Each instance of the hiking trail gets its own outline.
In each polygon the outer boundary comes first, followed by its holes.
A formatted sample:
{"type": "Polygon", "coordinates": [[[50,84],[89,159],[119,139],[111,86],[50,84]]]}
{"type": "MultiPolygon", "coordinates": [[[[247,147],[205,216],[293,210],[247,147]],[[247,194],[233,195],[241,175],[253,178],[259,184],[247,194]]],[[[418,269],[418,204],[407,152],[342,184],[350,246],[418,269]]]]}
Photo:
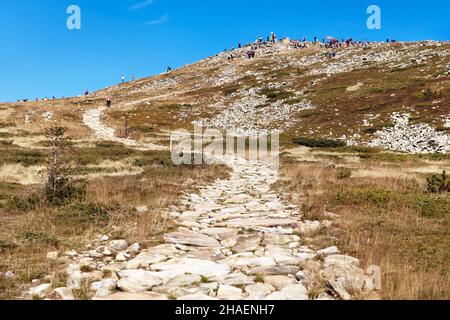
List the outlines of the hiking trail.
{"type": "MultiPolygon", "coordinates": [[[[363,292],[376,294],[371,277],[359,267],[358,259],[343,255],[335,246],[317,252],[304,244],[304,237],[318,231],[324,227],[319,221],[302,221],[299,207],[284,202],[282,195],[270,187],[279,180],[278,173],[268,161],[251,161],[227,155],[224,159],[232,171],[228,179],[218,179],[212,184],[201,187],[199,193],[185,195],[178,208],[170,213],[178,226],[177,230],[164,235],[165,243],[142,251],[138,244],[130,245],[124,240],[110,241],[108,236],[101,237],[98,241],[99,246],[93,256],[90,252],[70,254],[71,263],[67,270],[67,287],[54,290],[63,299],[71,299],[71,290],[80,289],[86,280],[91,283],[90,289],[96,293],[94,299],[123,300],[164,300],[168,299],[191,300],[221,299],[226,300],[307,300],[311,298],[327,300],[352,298],[347,289],[349,284],[363,292]],[[319,275],[330,286],[315,297],[311,295],[313,283],[319,275]],[[81,267],[87,263],[93,271],[87,272],[81,267]],[[111,259],[112,253],[117,258],[111,259]]],[[[100,120],[103,107],[85,113],[83,119],[85,124],[95,132],[97,137],[119,142],[132,147],[139,145],[135,140],[115,137],[114,130],[102,125],[100,120]]]]}

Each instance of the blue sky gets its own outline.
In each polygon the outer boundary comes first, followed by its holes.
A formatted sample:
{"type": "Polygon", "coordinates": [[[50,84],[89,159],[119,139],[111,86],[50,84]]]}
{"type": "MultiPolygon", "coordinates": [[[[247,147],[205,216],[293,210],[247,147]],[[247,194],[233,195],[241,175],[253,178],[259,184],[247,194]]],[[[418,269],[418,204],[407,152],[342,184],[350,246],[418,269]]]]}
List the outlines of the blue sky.
{"type": "Polygon", "coordinates": [[[133,74],[138,78],[162,72],[169,66],[175,67],[204,58],[237,44],[253,41],[257,36],[266,36],[273,30],[280,36],[295,38],[332,35],[341,38],[349,37],[374,40],[383,40],[387,38],[410,41],[427,39],[450,40],[450,0],[417,1],[413,0],[356,0],[312,1],[290,0],[264,1],[220,0],[209,1],[199,0],[0,0],[0,101],[13,101],[22,98],[73,96],[87,89],[91,91],[119,82],[122,75],[129,77],[133,74]],[[377,4],[382,10],[382,30],[370,30],[366,28],[367,6],[377,4]],[[74,4],[81,8],[81,30],[67,30],[67,7],[74,4]]]}

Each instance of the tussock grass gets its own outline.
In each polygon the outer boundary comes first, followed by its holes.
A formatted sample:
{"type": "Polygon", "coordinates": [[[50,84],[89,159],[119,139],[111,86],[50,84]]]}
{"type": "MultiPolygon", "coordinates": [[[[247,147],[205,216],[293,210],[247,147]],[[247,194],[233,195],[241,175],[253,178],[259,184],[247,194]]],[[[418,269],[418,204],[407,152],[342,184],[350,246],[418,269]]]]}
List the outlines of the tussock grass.
{"type": "Polygon", "coordinates": [[[0,182],[0,271],[13,271],[18,277],[9,280],[0,278],[0,299],[17,299],[21,284],[29,284],[32,280],[51,275],[54,282],[60,281],[57,275],[62,273],[63,266],[59,262],[47,261],[46,254],[50,251],[81,250],[99,234],[111,233],[113,238],[127,239],[130,243],[139,242],[143,247],[161,242],[161,235],[172,227],[172,222],[168,217],[169,207],[176,204],[182,194],[217,178],[226,176],[228,170],[222,166],[174,166],[169,162],[170,154],[164,151],[140,153],[123,149],[115,145],[98,144],[94,149],[100,151],[98,155],[93,151],[87,158],[94,163],[98,158],[111,157],[124,160],[132,154],[142,170],[140,174],[133,176],[102,177],[85,181],[86,187],[85,194],[59,205],[52,205],[34,198],[36,187],[0,182]],[[150,209],[144,214],[136,213],[135,206],[146,205],[150,209]]]}
{"type": "MultiPolygon", "coordinates": [[[[361,169],[376,172],[380,170],[385,171],[383,176],[355,176],[339,179],[340,168],[322,162],[320,157],[316,163],[302,162],[297,156],[297,163],[290,156],[287,161],[283,161],[282,172],[290,181],[288,187],[290,191],[302,195],[299,201],[306,219],[326,220],[325,211],[330,211],[341,216],[334,226],[315,238],[312,243],[318,247],[330,246],[330,242],[340,247],[343,251],[359,258],[368,266],[372,264],[381,266],[383,277],[383,287],[381,292],[383,299],[450,299],[450,275],[448,267],[450,260],[449,248],[450,244],[450,196],[445,193],[436,195],[428,193],[426,189],[426,174],[404,172],[395,165],[395,160],[390,168],[387,164],[365,160],[355,163],[352,156],[340,154],[340,165],[351,166],[353,171],[361,169]]],[[[450,164],[446,159],[439,164],[445,168],[450,164]]]]}

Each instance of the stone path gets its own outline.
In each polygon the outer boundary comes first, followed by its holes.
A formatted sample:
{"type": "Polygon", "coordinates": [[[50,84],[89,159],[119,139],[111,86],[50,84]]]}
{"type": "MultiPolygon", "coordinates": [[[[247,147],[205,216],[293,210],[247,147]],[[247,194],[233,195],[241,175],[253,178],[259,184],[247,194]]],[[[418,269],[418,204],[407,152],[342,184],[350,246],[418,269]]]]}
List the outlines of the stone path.
{"type": "Polygon", "coordinates": [[[102,113],[106,110],[106,107],[98,107],[100,108],[90,110],[86,112],[83,116],[83,123],[92,130],[97,138],[110,141],[117,142],[129,147],[134,147],[141,150],[156,150],[167,149],[165,147],[150,143],[142,144],[137,143],[134,139],[122,138],[117,137],[113,128],[105,127],[101,122],[101,117],[102,113]]]}
{"type": "MultiPolygon", "coordinates": [[[[278,174],[267,161],[249,161],[228,156],[225,160],[232,170],[230,177],[225,180],[219,179],[212,184],[202,187],[198,194],[184,195],[179,208],[170,213],[179,226],[176,231],[164,235],[165,243],[142,251],[138,243],[130,246],[125,240],[110,241],[107,235],[99,237],[95,249],[80,253],[72,251],[63,254],[71,263],[67,270],[67,287],[55,289],[54,293],[62,299],[73,299],[72,290],[79,289],[87,282],[95,299],[120,300],[158,300],[162,299],[197,300],[221,299],[226,300],[268,300],[349,299],[354,298],[349,292],[377,297],[371,276],[361,269],[357,259],[341,254],[338,248],[332,247],[317,251],[305,245],[305,239],[328,226],[331,222],[303,221],[299,208],[282,200],[283,196],[270,188],[278,179],[278,174]]],[[[49,293],[50,288],[44,284],[31,289],[29,295],[44,297],[49,293]]],[[[84,117],[100,119],[99,112],[90,112],[84,117]]],[[[91,127],[110,133],[107,128],[97,124],[91,127]]]]}

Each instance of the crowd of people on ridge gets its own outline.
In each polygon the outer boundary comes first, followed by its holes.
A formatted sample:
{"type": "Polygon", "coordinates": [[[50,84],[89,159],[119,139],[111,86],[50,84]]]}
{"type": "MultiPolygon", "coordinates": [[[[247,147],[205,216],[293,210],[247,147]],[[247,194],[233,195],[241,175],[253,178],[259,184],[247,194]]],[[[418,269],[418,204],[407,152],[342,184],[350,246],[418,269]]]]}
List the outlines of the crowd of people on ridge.
{"type": "MultiPolygon", "coordinates": [[[[254,43],[250,43],[244,46],[240,43],[238,43],[237,49],[249,48],[246,52],[247,59],[251,59],[255,58],[257,49],[272,46],[275,44],[280,43],[290,46],[296,49],[303,49],[312,46],[319,46],[330,49],[334,49],[361,46],[369,46],[371,42],[366,39],[365,41],[355,40],[352,38],[339,40],[339,39],[329,36],[319,41],[318,37],[314,37],[313,41],[309,42],[305,36],[302,40],[295,39],[291,40],[290,38],[278,38],[276,34],[272,32],[264,41],[264,37],[259,37],[254,43]]],[[[229,52],[226,48],[224,51],[229,53],[228,60],[234,60],[236,56],[234,47],[233,46],[229,52]]],[[[386,43],[395,43],[395,40],[386,39],[386,43]]],[[[328,55],[333,58],[336,54],[334,51],[328,55]]]]}

